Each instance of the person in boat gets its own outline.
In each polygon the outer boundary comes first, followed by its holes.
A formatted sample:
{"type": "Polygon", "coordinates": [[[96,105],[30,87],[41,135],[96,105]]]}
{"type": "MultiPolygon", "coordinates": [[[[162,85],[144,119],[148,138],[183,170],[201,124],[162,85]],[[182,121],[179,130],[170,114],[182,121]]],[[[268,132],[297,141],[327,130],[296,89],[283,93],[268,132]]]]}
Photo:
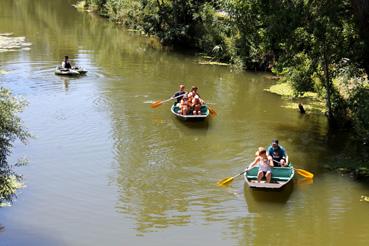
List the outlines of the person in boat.
{"type": "Polygon", "coordinates": [[[62,63],[62,68],[65,69],[71,69],[72,67],[70,62],[69,61],[69,57],[67,56],[66,55],[62,63]]]}
{"type": "Polygon", "coordinates": [[[192,107],[193,109],[192,114],[195,115],[201,115],[201,108],[202,104],[200,100],[200,97],[197,95],[196,94],[192,100],[192,107]]]}
{"type": "Polygon", "coordinates": [[[203,105],[205,103],[201,98],[201,97],[198,92],[198,88],[197,86],[193,86],[192,85],[191,90],[188,94],[189,101],[191,105],[190,104],[191,108],[191,112],[195,111],[194,110],[194,98],[197,96],[199,99],[201,105],[203,105]]]}
{"type": "Polygon", "coordinates": [[[191,100],[197,95],[200,99],[202,101],[200,96],[197,91],[198,89],[198,87],[194,86],[193,87],[192,85],[191,90],[188,94],[189,100],[191,100]]]}
{"type": "Polygon", "coordinates": [[[246,172],[255,166],[258,165],[259,169],[257,175],[257,181],[259,182],[261,181],[263,177],[265,177],[267,183],[270,183],[272,174],[272,168],[274,165],[271,157],[267,156],[266,149],[263,147],[259,147],[257,153],[257,155],[254,161],[246,168],[246,172]]]}
{"type": "Polygon", "coordinates": [[[188,99],[188,95],[186,94],[185,93],[180,102],[180,113],[183,115],[187,115],[190,111],[190,107],[188,99]]]}
{"type": "Polygon", "coordinates": [[[273,161],[275,166],[278,167],[283,167],[288,166],[288,156],[286,152],[285,148],[279,145],[279,141],[277,139],[273,139],[275,140],[272,140],[272,144],[268,147],[267,151],[267,155],[272,158],[273,161]]]}
{"type": "Polygon", "coordinates": [[[185,95],[186,94],[185,87],[183,84],[180,84],[179,87],[179,91],[178,91],[171,97],[172,99],[176,98],[176,100],[175,105],[176,105],[180,104],[183,97],[183,95],[185,95]]]}

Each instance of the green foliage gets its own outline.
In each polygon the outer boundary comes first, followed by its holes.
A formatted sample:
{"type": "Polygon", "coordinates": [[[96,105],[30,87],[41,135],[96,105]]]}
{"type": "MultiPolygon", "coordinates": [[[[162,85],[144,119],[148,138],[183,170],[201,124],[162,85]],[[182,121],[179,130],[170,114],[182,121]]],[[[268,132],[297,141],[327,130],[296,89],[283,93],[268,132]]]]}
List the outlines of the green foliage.
{"type": "MultiPolygon", "coordinates": [[[[13,142],[17,139],[21,140],[24,143],[26,143],[26,139],[30,136],[28,132],[23,128],[22,123],[20,119],[17,114],[22,111],[25,105],[25,101],[19,100],[12,96],[10,92],[4,88],[0,87],[0,202],[3,200],[7,201],[11,201],[13,195],[18,187],[18,183],[16,181],[22,178],[13,171],[13,166],[8,163],[7,158],[11,153],[13,146],[13,142]]],[[[20,165],[23,163],[18,163],[15,165],[20,165]]]]}
{"type": "Polygon", "coordinates": [[[345,103],[346,108],[345,112],[351,121],[356,133],[363,141],[367,142],[369,139],[369,83],[367,75],[363,71],[352,64],[351,65],[347,59],[344,59],[338,66],[336,74],[337,76],[336,82],[338,91],[345,103]]]}
{"type": "Polygon", "coordinates": [[[355,90],[352,96],[351,98],[350,96],[349,104],[351,111],[355,129],[358,134],[363,140],[367,142],[369,139],[369,89],[367,88],[360,87],[355,90]]]}
{"type": "Polygon", "coordinates": [[[287,69],[288,71],[286,74],[286,78],[291,84],[294,91],[294,95],[296,96],[300,96],[309,91],[313,91],[314,86],[313,85],[312,75],[313,73],[312,62],[310,58],[304,53],[300,52],[302,53],[297,53],[292,59],[292,63],[296,65],[287,69]]]}

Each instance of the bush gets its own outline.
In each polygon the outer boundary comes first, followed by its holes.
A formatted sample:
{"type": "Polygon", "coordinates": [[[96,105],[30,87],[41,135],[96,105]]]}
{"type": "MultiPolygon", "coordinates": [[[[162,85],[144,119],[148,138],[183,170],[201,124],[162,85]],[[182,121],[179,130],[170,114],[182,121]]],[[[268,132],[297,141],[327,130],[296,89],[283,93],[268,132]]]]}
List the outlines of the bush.
{"type": "MultiPolygon", "coordinates": [[[[0,88],[0,202],[4,200],[7,201],[11,201],[13,196],[18,186],[17,180],[18,182],[22,177],[14,172],[14,166],[8,163],[7,158],[11,153],[13,146],[13,142],[18,139],[25,143],[27,138],[31,135],[23,128],[21,120],[17,115],[20,111],[21,112],[26,104],[24,101],[17,99],[11,95],[10,91],[4,88],[0,88]]],[[[14,165],[20,165],[25,163],[19,162],[14,165]]]]}

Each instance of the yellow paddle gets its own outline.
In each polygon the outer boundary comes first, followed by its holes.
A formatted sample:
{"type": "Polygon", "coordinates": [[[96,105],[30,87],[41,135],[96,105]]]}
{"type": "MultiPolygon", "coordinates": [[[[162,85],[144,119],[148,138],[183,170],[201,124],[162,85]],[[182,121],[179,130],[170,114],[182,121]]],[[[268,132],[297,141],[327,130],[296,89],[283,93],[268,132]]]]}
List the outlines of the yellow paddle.
{"type": "Polygon", "coordinates": [[[308,179],[313,179],[314,175],[314,174],[303,169],[298,169],[294,168],[297,173],[302,176],[308,179]]]}
{"type": "Polygon", "coordinates": [[[234,178],[235,178],[242,175],[246,172],[246,170],[232,177],[228,177],[221,180],[217,182],[217,185],[220,186],[228,184],[234,180],[234,178]]]}
{"type": "Polygon", "coordinates": [[[180,97],[184,95],[180,95],[175,97],[172,98],[172,97],[166,100],[159,100],[154,102],[149,106],[152,108],[156,108],[160,106],[164,103],[180,97]]]}

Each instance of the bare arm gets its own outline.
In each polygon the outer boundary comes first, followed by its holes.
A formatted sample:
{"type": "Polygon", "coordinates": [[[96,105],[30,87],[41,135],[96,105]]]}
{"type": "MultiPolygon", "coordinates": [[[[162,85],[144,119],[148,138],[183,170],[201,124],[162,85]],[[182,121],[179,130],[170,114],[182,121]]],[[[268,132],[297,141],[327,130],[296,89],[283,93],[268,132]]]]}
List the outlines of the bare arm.
{"type": "Polygon", "coordinates": [[[274,164],[273,160],[271,156],[268,156],[269,164],[272,168],[274,165],[274,164]]]}
{"type": "Polygon", "coordinates": [[[259,157],[256,157],[254,161],[250,164],[249,165],[245,170],[248,170],[255,166],[259,159],[259,157]]]}

